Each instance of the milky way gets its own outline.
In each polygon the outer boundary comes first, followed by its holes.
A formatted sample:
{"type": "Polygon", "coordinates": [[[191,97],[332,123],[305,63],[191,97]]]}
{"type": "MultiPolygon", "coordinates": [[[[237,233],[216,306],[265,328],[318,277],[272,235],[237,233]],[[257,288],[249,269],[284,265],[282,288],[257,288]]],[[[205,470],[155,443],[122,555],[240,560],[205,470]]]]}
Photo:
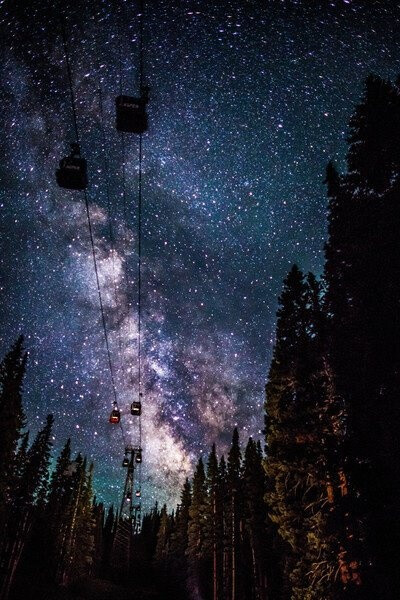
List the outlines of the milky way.
{"type": "MultiPolygon", "coordinates": [[[[143,475],[145,505],[176,501],[179,488],[197,456],[216,440],[219,452],[226,451],[234,425],[238,425],[243,440],[249,435],[261,436],[263,389],[272,349],[276,304],[283,277],[292,263],[321,275],[326,223],[326,202],[323,184],[324,169],[329,157],[343,165],[348,118],[361,93],[363,79],[372,71],[385,77],[395,77],[399,54],[399,4],[394,2],[319,1],[215,2],[161,0],[147,3],[145,23],[145,75],[151,90],[149,132],[144,136],[143,225],[143,350],[145,369],[143,424],[143,475]]],[[[55,414],[54,444],[56,452],[70,435],[76,448],[95,461],[97,496],[108,503],[116,500],[122,482],[120,430],[107,424],[112,395],[83,198],[79,193],[57,189],[53,173],[73,137],[72,118],[58,16],[52,2],[1,2],[1,62],[1,268],[0,350],[2,355],[21,331],[30,355],[24,395],[29,426],[35,433],[49,411],[55,414]]],[[[137,343],[136,284],[138,141],[126,135],[124,153],[114,125],[114,98],[121,88],[132,95],[138,91],[138,6],[133,2],[63,2],[83,152],[89,163],[89,199],[117,391],[127,437],[137,435],[127,409],[137,393],[137,343]],[[126,211],[123,202],[123,165],[125,160],[126,211]],[[116,243],[110,243],[110,219],[116,243]]]]}

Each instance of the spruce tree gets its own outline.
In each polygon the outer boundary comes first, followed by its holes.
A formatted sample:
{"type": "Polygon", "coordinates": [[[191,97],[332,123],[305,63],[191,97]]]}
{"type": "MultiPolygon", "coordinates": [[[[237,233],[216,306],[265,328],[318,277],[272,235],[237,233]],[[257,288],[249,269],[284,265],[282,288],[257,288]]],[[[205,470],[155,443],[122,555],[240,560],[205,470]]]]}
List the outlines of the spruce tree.
{"type": "Polygon", "coordinates": [[[63,514],[63,527],[60,531],[60,537],[57,543],[59,550],[59,555],[57,567],[56,579],[58,583],[67,583],[74,574],[74,563],[78,525],[82,504],[82,495],[83,497],[86,481],[86,461],[79,452],[68,469],[67,474],[70,479],[66,505],[63,514]]]}
{"type": "Polygon", "coordinates": [[[16,486],[19,487],[21,478],[26,467],[27,458],[28,454],[29,438],[29,431],[28,431],[21,436],[21,442],[16,455],[15,460],[15,474],[16,486]]]}
{"type": "Polygon", "coordinates": [[[23,339],[21,335],[14,345],[4,358],[0,364],[0,421],[1,425],[0,444],[0,463],[3,467],[0,473],[0,529],[4,527],[6,505],[9,501],[9,491],[15,486],[14,475],[16,450],[25,422],[25,417],[22,405],[22,386],[26,367],[27,355],[23,346],[23,339]]]}
{"type": "Polygon", "coordinates": [[[69,470],[71,466],[71,440],[69,437],[57,459],[56,466],[51,476],[48,501],[48,509],[50,514],[54,515],[58,507],[63,503],[66,490],[69,488],[70,476],[69,470]]]}
{"type": "Polygon", "coordinates": [[[223,599],[228,598],[228,584],[230,571],[229,567],[230,547],[230,540],[229,535],[230,525],[228,522],[228,518],[229,494],[227,476],[227,468],[224,455],[222,455],[219,462],[219,495],[220,510],[218,514],[218,531],[220,532],[221,548],[221,558],[222,566],[220,570],[218,586],[219,594],[219,598],[223,599]]]}
{"type": "Polygon", "coordinates": [[[267,512],[264,497],[266,490],[266,477],[262,462],[263,461],[261,446],[249,438],[245,451],[242,477],[243,487],[243,518],[249,553],[246,563],[248,569],[246,590],[248,590],[248,597],[255,600],[266,600],[267,594],[274,591],[274,585],[273,577],[277,567],[276,561],[273,555],[273,540],[267,536],[267,512]]]}
{"type": "Polygon", "coordinates": [[[104,523],[103,530],[103,544],[102,567],[102,571],[107,573],[110,567],[110,562],[113,543],[114,537],[114,524],[115,520],[114,507],[112,504],[107,511],[107,516],[104,523]]]}
{"type": "Polygon", "coordinates": [[[218,584],[220,578],[219,574],[222,566],[221,545],[221,533],[219,530],[221,503],[220,493],[219,468],[215,444],[213,444],[207,463],[206,483],[207,497],[207,516],[204,527],[204,554],[206,561],[206,567],[208,574],[208,596],[214,600],[221,596],[218,584]]]}
{"type": "Polygon", "coordinates": [[[170,540],[173,523],[173,516],[168,515],[166,503],[164,504],[160,513],[160,523],[158,531],[155,553],[155,561],[161,571],[165,572],[167,568],[169,560],[169,552],[170,540]]]}
{"type": "Polygon", "coordinates": [[[5,543],[3,547],[1,560],[7,574],[3,581],[0,591],[0,597],[6,598],[15,576],[16,571],[21,559],[22,554],[27,543],[37,516],[43,510],[47,491],[49,473],[50,453],[52,444],[51,439],[51,432],[54,419],[52,415],[48,415],[44,428],[38,432],[32,445],[27,452],[25,466],[22,470],[22,474],[13,498],[13,503],[10,509],[7,527],[4,532],[5,543]]]}
{"type": "Polygon", "coordinates": [[[157,541],[157,537],[160,524],[160,512],[158,509],[158,505],[157,502],[149,514],[145,514],[143,518],[141,532],[137,546],[137,551],[139,552],[141,561],[141,571],[147,579],[153,571],[154,558],[157,541]]]}
{"type": "Polygon", "coordinates": [[[266,391],[266,431],[267,455],[265,467],[269,479],[266,497],[270,517],[278,527],[278,532],[286,544],[284,571],[284,593],[294,600],[306,600],[334,597],[332,587],[334,576],[335,552],[331,545],[324,545],[322,541],[326,533],[327,516],[322,509],[326,499],[326,487],[327,467],[324,440],[327,435],[326,421],[322,416],[326,401],[326,384],[321,353],[323,346],[321,341],[322,313],[319,306],[319,287],[314,277],[309,274],[307,281],[295,265],[287,276],[279,302],[276,341],[266,391]]]}
{"type": "MultiPolygon", "coordinates": [[[[290,524],[297,519],[296,511],[287,506],[288,495],[286,488],[286,482],[290,475],[290,463],[287,457],[293,435],[289,432],[293,410],[294,393],[297,376],[297,360],[304,345],[305,301],[305,288],[303,275],[295,265],[287,276],[279,302],[276,337],[276,341],[266,389],[266,438],[267,458],[265,462],[265,468],[271,484],[266,497],[272,521],[277,524],[279,534],[286,543],[285,576],[285,587],[287,596],[291,597],[290,575],[295,561],[295,554],[301,544],[296,541],[295,534],[290,524]]],[[[295,510],[295,502],[291,499],[295,510]]]]}
{"type": "Polygon", "coordinates": [[[104,577],[103,561],[104,549],[103,526],[104,524],[105,510],[103,502],[98,503],[96,497],[93,498],[93,526],[94,544],[92,554],[92,563],[90,566],[90,575],[93,577],[104,577]]]}
{"type": "Polygon", "coordinates": [[[309,479],[313,484],[312,501],[308,502],[304,523],[307,530],[308,559],[310,564],[308,575],[311,587],[317,594],[338,599],[342,591],[337,584],[338,553],[342,537],[342,516],[337,494],[331,494],[332,485],[339,486],[340,473],[344,467],[342,447],[344,440],[345,427],[342,403],[335,392],[332,375],[327,356],[328,333],[327,318],[324,310],[322,286],[313,274],[309,273],[306,278],[306,321],[307,345],[306,360],[302,360],[304,367],[303,377],[305,382],[303,392],[306,398],[307,419],[303,426],[303,433],[310,441],[307,456],[309,479]]]}
{"type": "Polygon", "coordinates": [[[397,392],[400,382],[400,351],[399,347],[400,325],[398,298],[400,294],[400,243],[398,234],[400,223],[399,196],[400,192],[399,169],[400,96],[398,86],[371,75],[366,82],[365,93],[350,122],[348,173],[338,176],[330,166],[327,175],[329,206],[329,237],[326,249],[327,312],[329,316],[330,360],[336,393],[342,400],[346,418],[346,442],[343,448],[345,467],[341,474],[346,497],[342,502],[348,531],[343,542],[341,565],[347,565],[347,574],[343,570],[343,579],[347,589],[360,587],[360,573],[349,565],[361,566],[361,584],[365,594],[386,599],[394,598],[400,582],[394,557],[400,553],[400,543],[398,491],[400,487],[400,467],[396,458],[400,411],[397,392]]]}
{"type": "Polygon", "coordinates": [[[393,178],[397,178],[400,164],[400,151],[398,143],[400,132],[400,98],[397,88],[390,82],[372,74],[366,79],[364,97],[356,109],[350,121],[350,128],[348,158],[348,169],[352,185],[366,187],[377,192],[381,192],[391,186],[393,178]]]}
{"type": "Polygon", "coordinates": [[[20,489],[21,497],[26,505],[33,505],[43,510],[48,489],[49,479],[49,469],[52,443],[51,438],[52,428],[54,421],[53,415],[48,415],[46,421],[46,425],[37,435],[32,445],[27,454],[27,464],[22,476],[22,480],[20,489]]]}
{"type": "Polygon", "coordinates": [[[61,567],[63,560],[66,540],[69,534],[70,528],[70,509],[74,487],[73,482],[73,475],[75,471],[75,464],[71,462],[71,441],[68,439],[57,459],[55,468],[51,476],[49,487],[48,500],[45,512],[44,537],[46,541],[45,545],[45,549],[47,556],[46,562],[50,577],[56,579],[57,573],[61,567]]]}
{"type": "Polygon", "coordinates": [[[233,433],[231,447],[228,454],[227,467],[227,476],[228,502],[226,508],[226,530],[228,539],[229,557],[229,567],[226,582],[226,591],[229,595],[230,600],[236,600],[240,599],[241,587],[240,572],[239,567],[241,556],[240,532],[242,516],[242,497],[241,474],[241,452],[239,442],[239,434],[236,427],[233,433]]]}
{"type": "Polygon", "coordinates": [[[181,491],[180,502],[176,514],[174,530],[171,535],[170,550],[171,562],[173,571],[179,574],[179,582],[183,592],[186,588],[187,572],[187,559],[186,552],[188,545],[188,536],[189,514],[191,503],[191,485],[187,477],[181,491]]]}
{"type": "Polygon", "coordinates": [[[91,575],[94,561],[95,539],[95,523],[93,501],[93,464],[92,462],[86,470],[86,459],[82,466],[82,485],[77,495],[76,506],[76,511],[71,525],[75,529],[70,551],[70,569],[68,575],[68,579],[78,579],[76,578],[91,575]]]}
{"type": "Polygon", "coordinates": [[[188,561],[188,589],[191,594],[198,594],[199,588],[202,594],[203,589],[204,573],[204,543],[205,521],[207,513],[207,496],[206,491],[204,466],[202,458],[200,458],[194,474],[192,488],[192,498],[189,513],[188,540],[188,545],[186,553],[188,561]]]}

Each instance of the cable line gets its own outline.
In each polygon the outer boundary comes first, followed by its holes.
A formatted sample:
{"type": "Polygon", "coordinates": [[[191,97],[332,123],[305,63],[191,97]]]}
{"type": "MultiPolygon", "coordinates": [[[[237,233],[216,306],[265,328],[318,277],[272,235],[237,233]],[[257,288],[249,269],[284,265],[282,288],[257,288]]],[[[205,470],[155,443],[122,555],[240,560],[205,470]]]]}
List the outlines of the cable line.
{"type": "Polygon", "coordinates": [[[85,189],[84,194],[86,212],[90,237],[96,282],[100,308],[105,341],[109,367],[115,405],[118,406],[117,396],[115,382],[114,373],[111,359],[111,355],[107,330],[106,324],[105,313],[103,304],[99,278],[97,262],[94,241],[93,232],[90,214],[90,210],[87,192],[85,189]]]}
{"type": "MultiPolygon", "coordinates": [[[[141,345],[141,336],[142,324],[141,320],[142,314],[142,237],[142,162],[143,158],[142,147],[142,134],[140,134],[139,143],[139,166],[138,189],[138,381],[139,401],[141,401],[142,395],[142,368],[141,345]]],[[[139,416],[139,446],[141,446],[141,419],[139,416]]]]}
{"type": "MultiPolygon", "coordinates": [[[[95,274],[96,284],[101,314],[101,318],[107,355],[114,400],[114,406],[118,408],[118,404],[114,373],[112,364],[110,348],[107,330],[104,307],[102,298],[95,247],[88,196],[86,189],[84,189],[84,197],[89,233],[91,247],[95,274]]],[[[61,22],[62,37],[64,53],[67,70],[73,118],[76,141],[80,152],[80,141],[77,117],[75,96],[74,92],[68,45],[63,19],[61,14],[60,18],[61,22]]],[[[121,422],[120,424],[121,432],[125,443],[125,435],[121,422]]]]}
{"type": "MultiPolygon", "coordinates": [[[[100,77],[98,90],[99,94],[100,122],[101,124],[102,146],[102,150],[104,159],[104,167],[106,183],[107,212],[108,220],[108,227],[111,250],[112,274],[113,288],[116,308],[118,305],[118,300],[115,267],[115,237],[113,227],[112,210],[112,206],[110,190],[110,177],[109,164],[106,152],[106,138],[104,122],[104,117],[103,100],[100,77]]],[[[120,354],[122,354],[122,342],[120,329],[117,327],[118,347],[120,354]]],[[[126,375],[125,368],[125,364],[123,360],[120,360],[124,375],[126,375]]]]}
{"type": "MultiPolygon", "coordinates": [[[[122,159],[122,197],[123,219],[125,224],[124,237],[125,246],[128,247],[128,240],[127,227],[128,223],[127,204],[126,181],[126,163],[125,140],[125,133],[122,129],[120,132],[120,148],[122,159]]],[[[119,67],[119,73],[118,77],[119,81],[119,91],[120,97],[122,97],[123,87],[123,75],[122,52],[122,27],[121,22],[123,17],[122,14],[122,5],[120,5],[119,18],[117,18],[118,45],[119,67]]],[[[124,269],[123,269],[128,305],[128,309],[130,309],[131,305],[130,283],[126,264],[124,264],[124,269]]]]}
{"type": "Polygon", "coordinates": [[[75,98],[73,88],[72,74],[71,70],[69,52],[66,34],[63,17],[64,16],[60,15],[60,20],[62,36],[63,48],[67,71],[69,85],[71,105],[72,107],[73,119],[76,141],[76,142],[80,147],[80,142],[79,131],[77,122],[77,118],[75,98]]]}
{"type": "MultiPolygon", "coordinates": [[[[141,344],[142,322],[142,197],[143,177],[142,173],[143,153],[143,133],[141,132],[139,136],[139,164],[138,187],[138,380],[139,402],[141,402],[142,396],[142,367],[141,344]]],[[[139,83],[141,96],[143,94],[144,76],[144,0],[140,0],[139,46],[139,83]]],[[[141,449],[142,441],[142,429],[141,416],[139,416],[139,446],[141,449]]],[[[139,492],[141,489],[141,467],[139,470],[139,492]]]]}

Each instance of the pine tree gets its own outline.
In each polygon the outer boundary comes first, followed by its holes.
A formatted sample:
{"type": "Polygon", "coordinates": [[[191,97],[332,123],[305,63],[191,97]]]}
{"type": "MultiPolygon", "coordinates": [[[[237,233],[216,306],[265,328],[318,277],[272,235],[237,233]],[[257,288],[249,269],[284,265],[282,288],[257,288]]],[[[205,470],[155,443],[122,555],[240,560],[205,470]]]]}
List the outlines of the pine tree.
{"type": "Polygon", "coordinates": [[[266,477],[262,462],[263,458],[260,443],[256,444],[250,437],[245,451],[242,480],[243,484],[243,513],[244,527],[249,548],[249,556],[246,564],[251,566],[247,578],[248,583],[246,587],[249,599],[260,600],[266,600],[268,592],[274,592],[273,581],[273,571],[277,570],[276,560],[273,554],[273,540],[268,538],[266,523],[267,519],[266,505],[263,499],[266,492],[266,477]]]}
{"type": "Polygon", "coordinates": [[[305,600],[335,597],[333,587],[335,557],[334,540],[327,544],[323,543],[327,525],[327,516],[322,508],[326,499],[327,458],[325,448],[325,438],[332,435],[328,422],[323,416],[326,405],[326,380],[321,354],[323,347],[320,330],[323,326],[319,287],[314,277],[309,274],[307,281],[295,265],[285,280],[278,313],[276,342],[267,385],[266,414],[266,431],[267,455],[265,466],[269,481],[266,499],[271,520],[277,524],[279,534],[286,543],[284,573],[284,584],[287,595],[292,599],[305,600]]]}
{"type": "Polygon", "coordinates": [[[187,574],[187,559],[186,552],[188,545],[188,536],[189,514],[191,503],[191,485],[187,477],[181,491],[180,502],[176,514],[174,530],[171,535],[170,552],[172,568],[179,576],[179,581],[183,593],[186,587],[187,574]]]}
{"type": "Polygon", "coordinates": [[[96,497],[93,498],[93,515],[94,543],[92,555],[92,563],[90,573],[91,576],[103,578],[105,575],[103,565],[104,546],[103,529],[105,513],[104,503],[98,503],[96,497]]]}
{"type": "Polygon", "coordinates": [[[193,479],[192,490],[192,499],[189,511],[188,544],[186,553],[188,561],[188,587],[189,591],[194,597],[203,591],[202,586],[204,578],[203,567],[204,569],[204,538],[205,522],[207,511],[207,501],[204,466],[202,458],[200,458],[197,465],[193,479]]]}
{"type": "Polygon", "coordinates": [[[227,468],[224,455],[222,455],[219,464],[219,498],[220,510],[218,513],[218,530],[221,542],[221,564],[222,564],[219,575],[218,589],[219,591],[219,598],[223,600],[228,598],[229,565],[230,547],[229,531],[230,527],[230,523],[228,521],[229,494],[227,476],[227,468]]]}
{"type": "Polygon", "coordinates": [[[71,440],[69,437],[57,459],[56,466],[51,476],[48,503],[48,510],[50,514],[54,515],[57,510],[63,502],[66,490],[70,488],[70,479],[71,457],[71,440]]]}
{"type": "Polygon", "coordinates": [[[16,486],[19,487],[21,478],[26,467],[27,458],[28,454],[29,436],[29,430],[21,436],[21,442],[16,455],[15,460],[15,474],[16,486]]]}
{"type": "Polygon", "coordinates": [[[215,600],[220,596],[220,590],[218,589],[219,573],[221,566],[221,538],[218,530],[219,520],[218,516],[221,509],[220,503],[219,486],[219,469],[215,443],[213,445],[208,459],[206,479],[207,501],[207,516],[204,528],[204,555],[207,562],[207,570],[210,574],[208,595],[215,600]]]}
{"type": "Polygon", "coordinates": [[[273,485],[268,492],[266,498],[270,511],[270,518],[277,524],[279,534],[287,542],[285,568],[285,582],[289,597],[292,597],[290,577],[296,567],[297,559],[305,545],[305,534],[300,527],[303,519],[298,502],[298,489],[302,493],[300,486],[304,473],[293,470],[293,460],[297,449],[293,443],[296,433],[293,429],[296,412],[296,393],[298,386],[298,361],[304,351],[306,312],[305,287],[303,275],[295,265],[285,280],[282,294],[279,300],[276,341],[266,389],[267,394],[266,407],[266,434],[267,456],[265,463],[266,472],[273,485]]]}
{"type": "Polygon", "coordinates": [[[136,545],[136,551],[140,557],[140,563],[141,567],[140,572],[143,573],[144,580],[148,579],[153,572],[154,558],[157,541],[157,537],[160,526],[160,513],[157,502],[149,514],[144,515],[142,523],[141,533],[139,537],[139,541],[136,545]]]}
{"type": "Polygon", "coordinates": [[[68,574],[68,579],[76,579],[83,576],[87,576],[91,574],[94,560],[95,538],[95,523],[93,505],[93,491],[92,487],[93,479],[93,464],[92,462],[86,470],[86,460],[84,460],[82,467],[82,485],[77,495],[76,508],[72,523],[72,528],[75,529],[70,551],[70,570],[68,574]]]}
{"type": "Polygon", "coordinates": [[[51,436],[52,428],[54,421],[53,415],[48,415],[46,421],[46,425],[37,435],[32,445],[27,454],[27,463],[21,479],[22,479],[20,490],[21,498],[25,505],[33,505],[41,509],[43,509],[48,489],[49,477],[49,469],[51,450],[52,445],[51,436]]]}
{"type": "Polygon", "coordinates": [[[103,545],[102,568],[103,572],[107,573],[109,569],[112,549],[114,537],[114,526],[115,520],[114,507],[115,506],[111,505],[108,510],[103,529],[103,545]]]}
{"type": "Polygon", "coordinates": [[[400,193],[398,136],[400,129],[400,95],[398,87],[377,77],[371,76],[367,79],[364,96],[351,119],[347,174],[339,176],[329,169],[327,178],[329,202],[329,238],[326,248],[327,310],[330,317],[330,358],[336,392],[343,402],[346,414],[347,438],[343,450],[347,466],[341,477],[345,479],[346,491],[343,512],[351,517],[346,526],[350,528],[342,553],[346,553],[347,574],[342,575],[348,589],[360,583],[359,575],[348,565],[361,562],[361,576],[364,592],[372,597],[393,598],[400,583],[394,557],[400,553],[400,544],[398,492],[400,488],[400,468],[396,458],[400,411],[397,393],[400,381],[400,354],[399,345],[400,325],[398,299],[400,292],[400,245],[399,238],[400,212],[398,198],[400,193]]]}
{"type": "Polygon", "coordinates": [[[327,321],[323,306],[322,287],[313,274],[309,273],[306,278],[306,316],[307,350],[305,355],[303,376],[305,383],[303,391],[306,401],[307,420],[302,424],[303,432],[310,441],[307,458],[309,478],[313,485],[312,500],[307,503],[304,525],[307,530],[308,553],[306,557],[310,565],[308,575],[311,587],[318,597],[323,595],[327,598],[332,597],[336,599],[340,598],[340,589],[336,583],[337,559],[342,532],[342,516],[338,509],[337,494],[331,493],[333,484],[339,486],[339,475],[343,467],[342,447],[344,438],[345,426],[343,418],[342,404],[336,395],[327,358],[327,321]]]}
{"type": "Polygon", "coordinates": [[[15,458],[18,442],[21,436],[21,432],[25,424],[25,417],[22,405],[22,385],[26,367],[27,356],[23,346],[23,338],[21,335],[14,345],[4,358],[0,364],[0,421],[1,425],[0,444],[0,463],[3,467],[0,473],[0,529],[4,528],[4,523],[6,516],[6,504],[10,501],[9,492],[15,484],[14,478],[15,458]]]}
{"type": "Polygon", "coordinates": [[[66,474],[69,478],[67,501],[63,513],[63,529],[60,531],[61,535],[57,543],[59,550],[58,566],[56,576],[57,583],[67,583],[74,574],[74,561],[79,520],[86,480],[86,461],[79,452],[76,457],[71,463],[66,474]]]}
{"type": "Polygon", "coordinates": [[[168,562],[169,552],[169,546],[172,527],[172,518],[168,515],[167,508],[166,504],[164,504],[161,510],[160,515],[160,524],[157,536],[157,540],[155,552],[155,560],[158,565],[162,570],[166,570],[168,562]]]}
{"type": "Polygon", "coordinates": [[[24,549],[26,545],[37,514],[43,510],[48,484],[51,444],[51,432],[54,419],[52,415],[48,415],[44,428],[38,432],[32,445],[27,452],[25,466],[22,470],[22,474],[13,499],[13,504],[10,510],[8,523],[4,535],[6,541],[4,545],[1,559],[4,570],[7,574],[0,591],[0,598],[7,598],[9,590],[11,586],[24,549]]]}
{"type": "Polygon", "coordinates": [[[55,468],[51,475],[47,493],[45,507],[37,511],[33,524],[29,542],[24,552],[19,570],[17,581],[18,590],[23,589],[25,581],[34,580],[36,595],[40,596],[49,585],[54,585],[58,569],[61,568],[63,543],[69,532],[69,522],[67,518],[69,503],[72,494],[71,477],[69,471],[71,467],[70,452],[70,440],[68,440],[57,459],[55,468]]]}
{"type": "Polygon", "coordinates": [[[396,88],[392,83],[374,75],[370,75],[365,82],[365,93],[362,101],[356,108],[355,112],[350,121],[350,127],[348,159],[348,169],[353,185],[367,187],[377,192],[381,192],[390,186],[393,178],[398,176],[400,163],[400,151],[398,145],[398,141],[400,133],[400,97],[396,88]]]}
{"type": "Polygon", "coordinates": [[[226,530],[229,541],[229,570],[226,582],[226,591],[228,592],[230,600],[236,600],[240,597],[241,589],[240,574],[238,567],[241,557],[240,534],[242,514],[242,504],[241,500],[242,496],[241,483],[241,455],[238,430],[235,428],[233,434],[231,447],[228,454],[227,469],[228,504],[226,508],[226,530]]]}
{"type": "Polygon", "coordinates": [[[72,475],[73,492],[66,513],[68,525],[68,531],[64,545],[64,558],[60,575],[60,581],[67,582],[73,580],[84,575],[90,574],[93,562],[94,538],[93,492],[92,488],[93,470],[93,463],[87,468],[87,461],[79,454],[75,460],[76,470],[72,475]]]}
{"type": "Polygon", "coordinates": [[[56,579],[58,571],[62,568],[64,557],[66,541],[70,533],[70,509],[74,488],[74,474],[76,470],[76,464],[71,461],[71,440],[68,439],[57,459],[55,468],[51,476],[49,487],[48,499],[45,513],[45,517],[43,537],[45,541],[45,548],[47,568],[50,577],[56,579]]]}

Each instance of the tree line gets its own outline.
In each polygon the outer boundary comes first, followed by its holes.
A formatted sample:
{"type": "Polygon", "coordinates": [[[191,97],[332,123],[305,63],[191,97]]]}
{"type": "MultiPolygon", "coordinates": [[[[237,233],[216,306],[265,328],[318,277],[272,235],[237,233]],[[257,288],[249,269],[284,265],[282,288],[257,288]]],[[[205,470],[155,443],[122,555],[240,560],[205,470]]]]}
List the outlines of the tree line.
{"type": "Polygon", "coordinates": [[[50,470],[51,458],[53,415],[48,415],[45,424],[30,444],[22,402],[23,381],[27,359],[21,336],[0,363],[0,421],[1,425],[0,454],[0,599],[45,597],[45,590],[93,573],[99,558],[99,538],[103,530],[104,507],[97,503],[92,491],[93,466],[79,453],[73,458],[69,438],[57,459],[54,469],[50,470]]]}
{"type": "MultiPolygon", "coordinates": [[[[192,479],[184,481],[179,504],[173,512],[158,506],[143,518],[141,535],[136,536],[129,562],[132,577],[158,578],[168,598],[203,600],[395,600],[400,588],[398,561],[400,554],[400,472],[399,449],[400,401],[400,81],[393,83],[371,75],[366,81],[364,94],[350,121],[346,172],[340,174],[332,163],[327,165],[326,180],[329,206],[325,269],[321,279],[293,265],[285,279],[279,301],[274,349],[266,386],[264,441],[249,439],[242,448],[236,428],[227,456],[218,456],[215,444],[207,456],[199,459],[192,479]]],[[[111,577],[119,571],[112,554],[120,519],[111,506],[107,514],[92,492],[93,467],[79,454],[72,458],[69,439],[50,473],[52,415],[48,416],[45,424],[30,445],[22,404],[22,389],[27,357],[20,338],[0,364],[0,599],[26,597],[26,581],[57,585],[101,573],[111,577]]]]}
{"type": "Polygon", "coordinates": [[[232,444],[227,456],[218,458],[214,444],[206,460],[199,458],[192,481],[186,480],[181,491],[180,502],[175,511],[169,513],[165,505],[160,509],[156,506],[152,512],[144,517],[140,544],[145,556],[152,561],[155,572],[171,595],[177,598],[265,598],[267,593],[274,593],[278,596],[282,575],[278,560],[280,543],[275,528],[268,523],[266,505],[263,498],[266,488],[266,477],[263,465],[263,453],[260,441],[249,439],[242,455],[237,428],[233,433],[232,444]]]}

